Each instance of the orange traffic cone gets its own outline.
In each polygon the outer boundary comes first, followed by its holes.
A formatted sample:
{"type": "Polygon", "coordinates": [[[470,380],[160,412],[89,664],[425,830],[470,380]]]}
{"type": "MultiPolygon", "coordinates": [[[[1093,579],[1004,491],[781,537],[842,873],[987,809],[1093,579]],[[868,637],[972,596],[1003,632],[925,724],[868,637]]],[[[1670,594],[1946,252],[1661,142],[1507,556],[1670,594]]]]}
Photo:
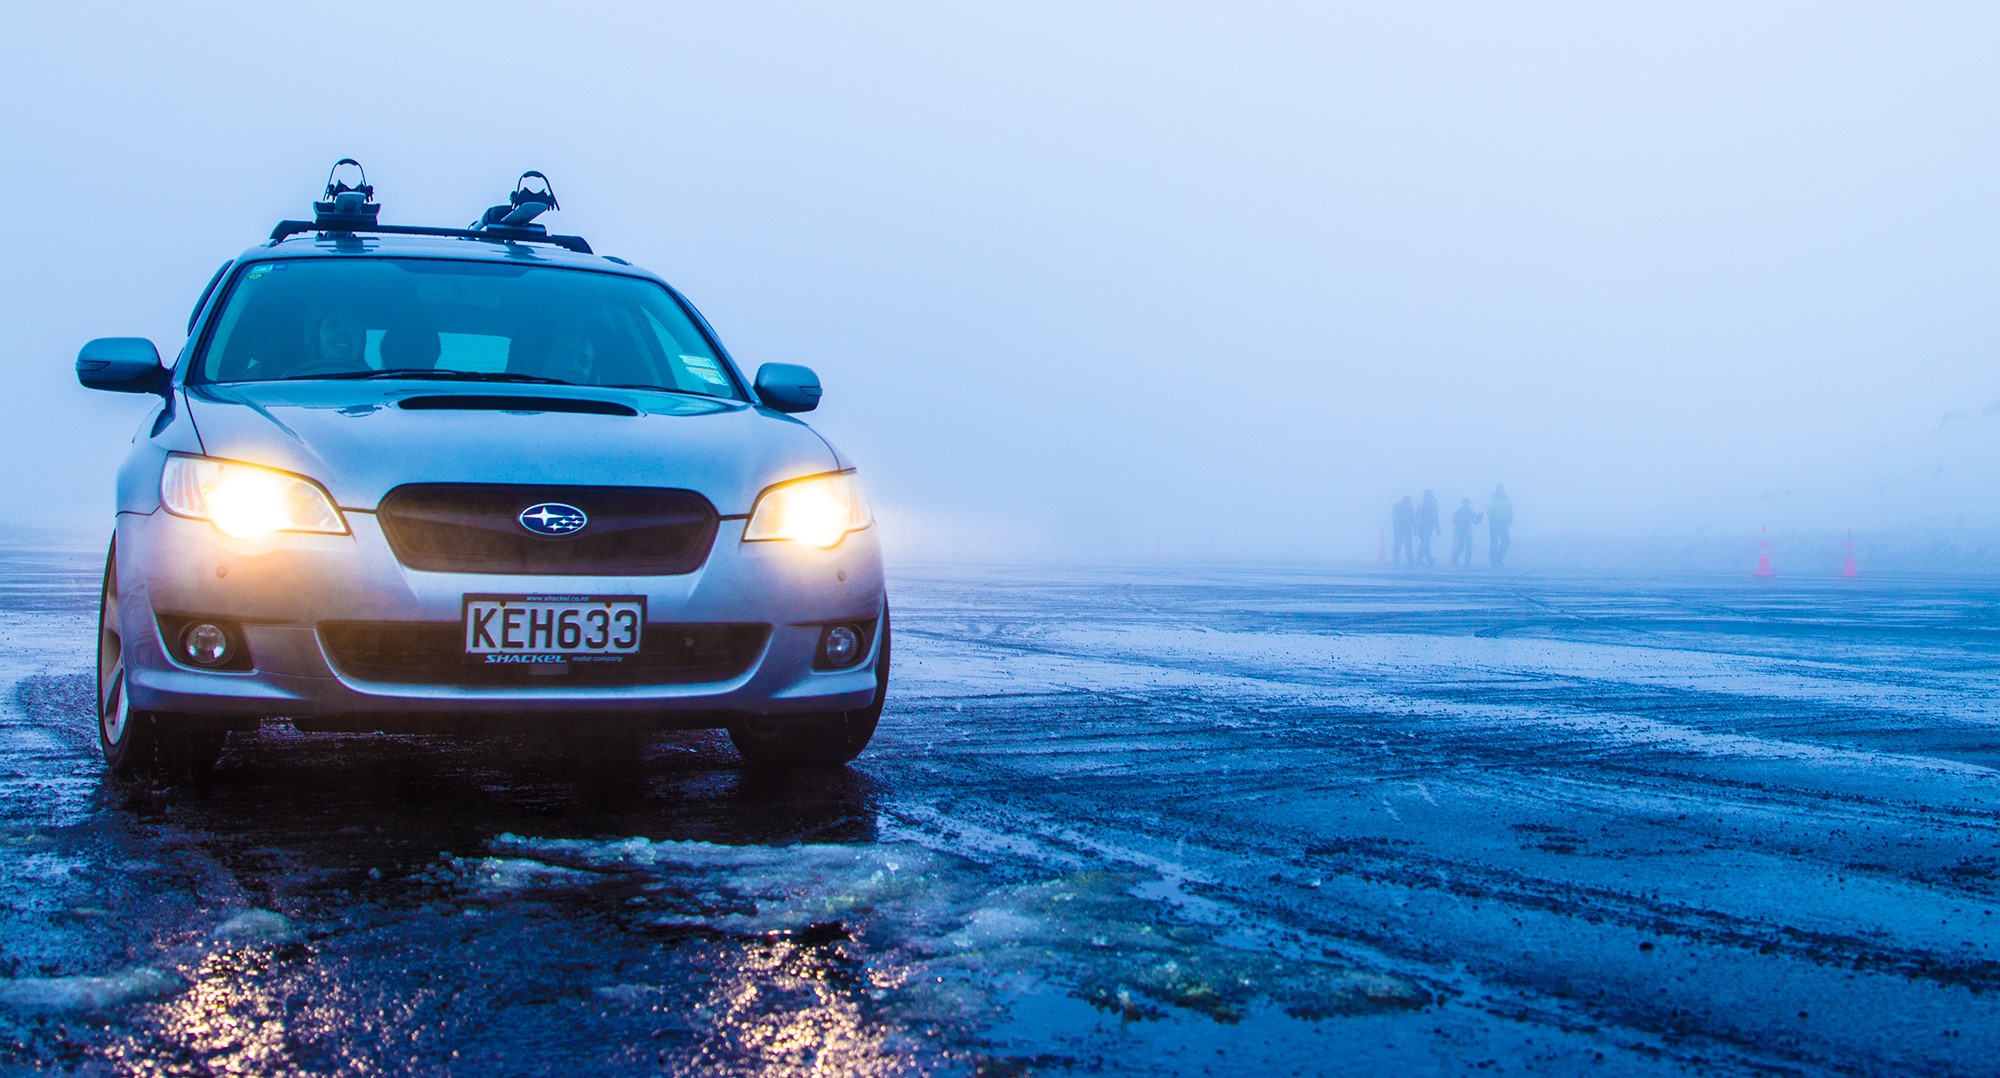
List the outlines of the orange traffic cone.
{"type": "Polygon", "coordinates": [[[1389,559],[1388,550],[1386,544],[1386,533],[1382,533],[1378,532],[1378,551],[1376,561],[1377,566],[1385,566],[1389,564],[1389,559]]]}
{"type": "Polygon", "coordinates": [[[1759,577],[1770,577],[1774,575],[1770,561],[1768,542],[1768,528],[1762,530],[1764,535],[1760,539],[1760,550],[1757,569],[1755,575],[1759,577]]]}
{"type": "Polygon", "coordinates": [[[1853,549],[1851,528],[1848,532],[1844,565],[1842,573],[1843,578],[1854,578],[1858,576],[1853,549]]]}

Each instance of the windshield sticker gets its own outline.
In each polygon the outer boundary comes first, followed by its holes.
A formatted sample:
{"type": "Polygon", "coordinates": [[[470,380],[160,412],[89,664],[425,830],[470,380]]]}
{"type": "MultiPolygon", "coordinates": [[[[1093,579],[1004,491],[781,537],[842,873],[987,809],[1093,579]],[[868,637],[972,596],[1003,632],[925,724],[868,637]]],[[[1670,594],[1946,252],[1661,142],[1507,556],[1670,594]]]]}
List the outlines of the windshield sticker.
{"type": "Polygon", "coordinates": [[[717,385],[728,385],[728,379],[720,369],[717,361],[711,357],[680,354],[679,358],[687,369],[698,378],[717,385]]]}

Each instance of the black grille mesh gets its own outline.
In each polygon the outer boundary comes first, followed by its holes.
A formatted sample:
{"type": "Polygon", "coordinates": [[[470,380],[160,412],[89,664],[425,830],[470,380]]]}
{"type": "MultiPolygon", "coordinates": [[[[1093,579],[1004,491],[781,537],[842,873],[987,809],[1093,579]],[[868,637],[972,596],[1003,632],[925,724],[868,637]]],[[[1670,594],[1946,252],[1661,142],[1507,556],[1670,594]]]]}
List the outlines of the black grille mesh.
{"type": "Polygon", "coordinates": [[[672,575],[693,571],[705,561],[715,537],[718,516],[712,505],[698,493],[673,489],[520,485],[427,484],[398,487],[385,497],[378,512],[384,532],[399,561],[413,569],[506,574],[625,575],[672,575]],[[575,534],[551,537],[528,532],[518,520],[522,511],[543,502],[558,502],[582,509],[590,523],[575,534]]]}

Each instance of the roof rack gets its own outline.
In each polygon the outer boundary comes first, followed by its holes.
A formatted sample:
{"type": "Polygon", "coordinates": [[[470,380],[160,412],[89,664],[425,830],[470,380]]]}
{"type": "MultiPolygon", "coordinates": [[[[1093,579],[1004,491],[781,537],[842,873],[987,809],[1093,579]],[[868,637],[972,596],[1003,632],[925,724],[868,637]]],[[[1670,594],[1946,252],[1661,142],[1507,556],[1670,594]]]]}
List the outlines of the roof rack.
{"type": "Polygon", "coordinates": [[[358,161],[344,157],[331,168],[324,200],[314,202],[315,216],[313,221],[289,220],[280,221],[270,234],[270,244],[307,232],[358,233],[444,237],[495,241],[548,243],[583,255],[595,253],[583,237],[551,234],[532,219],[547,210],[558,208],[546,176],[532,170],[522,175],[507,205],[491,207],[472,227],[463,229],[407,225],[383,225],[378,222],[380,207],[358,161]],[[353,166],[361,179],[352,185],[334,178],[341,166],[353,166]],[[528,190],[524,182],[531,177],[541,180],[542,191],[528,190]]]}
{"type": "Polygon", "coordinates": [[[582,254],[594,254],[587,241],[579,236],[551,234],[539,229],[533,231],[511,228],[460,229],[428,226],[374,225],[358,227],[329,226],[318,222],[287,220],[280,222],[271,232],[270,243],[276,243],[291,236],[312,232],[335,232],[446,237],[493,241],[545,243],[582,254]]]}

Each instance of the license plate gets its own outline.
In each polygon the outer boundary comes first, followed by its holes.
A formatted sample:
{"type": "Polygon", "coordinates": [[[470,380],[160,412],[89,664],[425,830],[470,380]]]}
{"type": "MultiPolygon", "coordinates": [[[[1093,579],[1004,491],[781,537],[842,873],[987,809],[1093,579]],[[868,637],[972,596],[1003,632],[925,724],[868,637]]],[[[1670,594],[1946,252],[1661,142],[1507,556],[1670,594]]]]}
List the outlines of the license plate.
{"type": "Polygon", "coordinates": [[[575,657],[605,657],[599,661],[618,661],[614,657],[638,653],[646,617],[643,596],[533,596],[467,595],[464,600],[465,651],[469,658],[485,663],[502,662],[560,661],[575,657]]]}

